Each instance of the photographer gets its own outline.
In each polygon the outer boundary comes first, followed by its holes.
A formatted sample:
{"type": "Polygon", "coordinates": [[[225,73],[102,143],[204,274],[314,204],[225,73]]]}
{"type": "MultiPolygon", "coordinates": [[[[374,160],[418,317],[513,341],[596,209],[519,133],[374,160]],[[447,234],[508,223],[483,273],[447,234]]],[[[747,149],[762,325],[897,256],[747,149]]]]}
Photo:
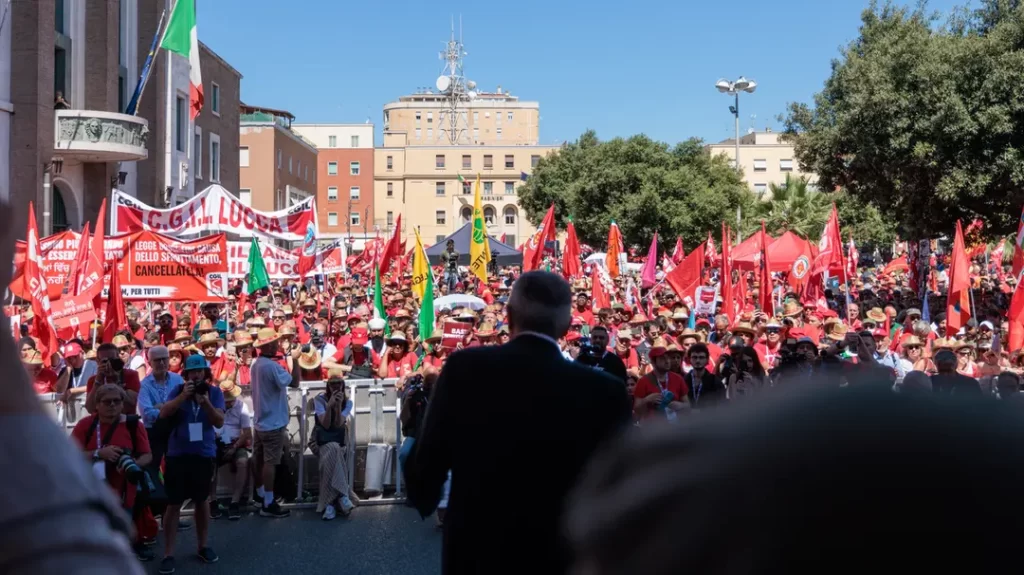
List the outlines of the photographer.
{"type": "MultiPolygon", "coordinates": [[[[137,416],[128,416],[121,414],[126,397],[124,389],[114,384],[104,384],[97,388],[94,395],[97,412],[78,421],[72,432],[72,436],[82,446],[96,476],[110,486],[126,511],[137,521],[145,501],[136,501],[139,488],[147,480],[141,468],[149,464],[152,458],[148,437],[144,426],[140,425],[137,416]]],[[[153,552],[143,544],[137,533],[133,547],[140,561],[148,561],[154,558],[153,552]]]]}
{"type": "Polygon", "coordinates": [[[601,325],[597,325],[591,331],[589,345],[581,345],[576,362],[608,373],[625,383],[627,374],[626,366],[620,357],[616,354],[608,351],[609,336],[608,329],[601,325]]]}
{"type": "Polygon", "coordinates": [[[215,469],[217,452],[215,428],[224,426],[225,397],[219,387],[211,385],[212,376],[209,364],[202,355],[188,357],[183,372],[184,383],[169,392],[167,402],[160,408],[160,419],[170,419],[172,431],[169,438],[164,477],[168,503],[164,517],[165,556],[160,565],[160,573],[173,573],[175,566],[174,551],[181,504],[186,500],[192,500],[195,507],[195,521],[199,558],[208,564],[220,559],[207,543],[208,528],[210,516],[209,499],[212,479],[215,469]]]}

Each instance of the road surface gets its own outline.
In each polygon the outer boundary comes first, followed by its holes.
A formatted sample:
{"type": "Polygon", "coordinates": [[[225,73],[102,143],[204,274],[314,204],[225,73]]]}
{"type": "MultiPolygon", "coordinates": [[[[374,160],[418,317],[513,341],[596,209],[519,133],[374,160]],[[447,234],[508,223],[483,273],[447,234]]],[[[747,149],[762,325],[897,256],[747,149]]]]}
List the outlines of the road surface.
{"type": "MultiPolygon", "coordinates": [[[[324,522],[314,510],[292,511],[291,517],[282,519],[263,518],[251,512],[238,521],[229,521],[225,518],[213,521],[210,532],[210,544],[220,556],[220,562],[210,565],[203,564],[196,556],[195,529],[179,534],[175,556],[177,561],[176,575],[258,574],[269,573],[317,573],[325,570],[352,575],[433,575],[440,572],[441,533],[432,517],[424,522],[413,509],[399,505],[386,506],[366,506],[355,509],[350,517],[324,522]]],[[[156,574],[163,554],[162,534],[154,548],[158,559],[144,564],[147,573],[156,574]]]]}

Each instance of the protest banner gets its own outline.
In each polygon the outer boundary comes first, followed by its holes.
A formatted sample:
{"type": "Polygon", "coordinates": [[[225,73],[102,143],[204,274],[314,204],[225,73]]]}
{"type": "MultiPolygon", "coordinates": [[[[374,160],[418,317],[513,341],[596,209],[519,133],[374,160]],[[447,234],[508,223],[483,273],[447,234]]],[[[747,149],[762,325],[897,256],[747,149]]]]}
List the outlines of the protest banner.
{"type": "Polygon", "coordinates": [[[316,230],[317,222],[313,196],[285,209],[273,212],[264,212],[252,209],[244,204],[233,194],[219,185],[212,185],[180,205],[172,208],[162,209],[151,207],[120,191],[113,191],[112,234],[132,233],[142,231],[154,231],[172,237],[192,236],[205,232],[223,232],[250,236],[254,234],[262,238],[286,240],[302,240],[310,223],[316,230]]]}
{"type": "MultiPolygon", "coordinates": [[[[296,252],[278,247],[272,244],[260,242],[260,247],[269,278],[273,280],[282,280],[297,279],[299,275],[297,268],[299,257],[296,252]]],[[[248,273],[248,261],[251,242],[227,241],[228,261],[228,278],[246,278],[248,273]]],[[[322,256],[323,260],[321,265],[311,270],[310,274],[339,274],[345,272],[345,247],[338,241],[339,245],[330,249],[322,256]]]]}
{"type": "Polygon", "coordinates": [[[92,299],[87,293],[79,296],[70,296],[59,299],[53,303],[51,317],[54,327],[60,336],[71,335],[63,339],[70,339],[70,337],[83,336],[87,334],[89,325],[96,317],[96,312],[94,308],[92,299]]]}
{"type": "Polygon", "coordinates": [[[718,296],[718,287],[701,286],[696,289],[694,311],[696,314],[701,315],[713,316],[716,308],[716,300],[718,296]]]}
{"type": "Polygon", "coordinates": [[[454,320],[446,320],[443,324],[443,329],[441,347],[450,351],[454,350],[465,341],[465,337],[472,331],[472,324],[467,323],[454,320]]]}

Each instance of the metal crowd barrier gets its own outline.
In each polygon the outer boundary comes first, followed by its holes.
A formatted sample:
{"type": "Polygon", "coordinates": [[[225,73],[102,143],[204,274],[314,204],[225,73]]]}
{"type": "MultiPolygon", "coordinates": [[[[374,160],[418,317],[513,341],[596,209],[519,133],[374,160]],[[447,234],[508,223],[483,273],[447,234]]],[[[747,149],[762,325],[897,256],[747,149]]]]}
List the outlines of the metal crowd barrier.
{"type": "MultiPolygon", "coordinates": [[[[347,421],[346,448],[346,461],[350,486],[350,497],[356,505],[392,504],[404,502],[403,478],[398,452],[403,440],[401,428],[401,400],[396,386],[398,379],[355,379],[346,381],[347,396],[353,403],[353,410],[347,421]],[[383,482],[384,490],[379,494],[359,496],[357,488],[365,483],[357,478],[357,470],[365,474],[366,452],[371,443],[388,445],[386,470],[390,469],[383,482]]],[[[317,490],[319,481],[315,458],[307,446],[314,425],[311,418],[315,416],[312,399],[326,388],[326,381],[303,381],[298,388],[288,388],[290,418],[287,429],[290,440],[290,454],[297,467],[297,499],[293,507],[313,507],[316,503],[303,503],[304,494],[317,490]],[[311,474],[309,464],[313,465],[311,474]]],[[[69,435],[79,420],[88,415],[84,407],[85,395],[78,395],[68,403],[62,402],[57,394],[50,393],[39,396],[45,410],[69,435]]],[[[246,385],[239,399],[252,408],[251,389],[246,385]]]]}

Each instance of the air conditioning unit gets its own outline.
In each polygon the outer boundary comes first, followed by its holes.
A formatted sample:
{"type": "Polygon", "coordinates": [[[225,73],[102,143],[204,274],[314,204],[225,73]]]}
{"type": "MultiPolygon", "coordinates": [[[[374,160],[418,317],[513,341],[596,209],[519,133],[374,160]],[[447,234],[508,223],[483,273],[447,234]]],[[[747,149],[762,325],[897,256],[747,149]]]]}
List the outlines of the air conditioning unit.
{"type": "Polygon", "coordinates": [[[179,189],[184,190],[188,189],[189,185],[189,162],[185,161],[180,163],[179,168],[179,189]]]}

